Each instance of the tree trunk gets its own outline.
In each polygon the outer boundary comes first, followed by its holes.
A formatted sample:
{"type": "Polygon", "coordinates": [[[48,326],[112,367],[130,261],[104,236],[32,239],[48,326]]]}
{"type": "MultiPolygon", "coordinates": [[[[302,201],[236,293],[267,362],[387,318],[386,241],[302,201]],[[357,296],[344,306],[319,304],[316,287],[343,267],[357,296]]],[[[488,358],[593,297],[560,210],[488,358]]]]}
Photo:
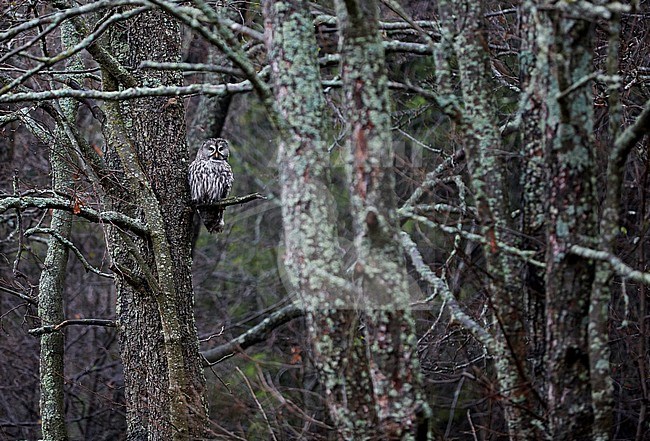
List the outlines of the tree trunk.
{"type": "MultiPolygon", "coordinates": [[[[516,244],[517,238],[510,233],[513,229],[510,213],[508,184],[505,178],[505,165],[502,160],[504,149],[496,120],[497,111],[490,92],[495,86],[489,81],[491,69],[487,50],[488,38],[482,4],[478,1],[463,5],[445,1],[440,3],[440,14],[444,29],[443,39],[448,40],[458,61],[463,102],[459,125],[463,135],[463,144],[468,163],[470,182],[481,225],[482,236],[487,239],[483,247],[489,279],[488,291],[489,301],[493,309],[493,319],[494,347],[488,348],[494,357],[499,392],[502,396],[510,440],[526,440],[539,438],[538,428],[542,425],[541,418],[533,412],[540,400],[531,386],[526,361],[528,350],[526,346],[523,301],[521,294],[520,261],[502,249],[503,244],[516,244]],[[462,20],[462,32],[456,32],[462,20]]],[[[441,70],[439,77],[446,84],[448,94],[453,95],[450,79],[443,76],[452,54],[442,54],[437,57],[437,68],[441,70]]]]}
{"type": "MultiPolygon", "coordinates": [[[[42,435],[44,439],[53,441],[64,440],[68,438],[65,421],[64,392],[64,332],[44,333],[41,337],[40,370],[40,382],[41,388],[40,407],[42,426],[42,435]]],[[[63,296],[65,284],[68,258],[68,248],[57,237],[51,236],[48,242],[48,249],[39,283],[39,298],[38,313],[41,320],[41,326],[56,325],[64,321],[64,300],[63,296]]],[[[76,162],[72,153],[74,150],[61,122],[58,122],[50,150],[50,161],[52,172],[52,188],[56,191],[69,194],[73,193],[72,167],[76,162]]],[[[61,210],[54,210],[50,227],[53,233],[67,240],[71,234],[72,218],[71,213],[61,210]]],[[[61,116],[71,124],[75,123],[77,117],[78,103],[71,99],[60,99],[61,116]]],[[[72,46],[80,40],[71,23],[64,23],[61,28],[61,43],[64,48],[72,46]]],[[[79,70],[82,66],[79,58],[75,57],[68,66],[79,70]]]]}
{"type": "Polygon", "coordinates": [[[592,69],[591,45],[593,34],[591,22],[563,17],[571,11],[555,11],[550,16],[555,40],[546,42],[545,52],[554,77],[549,97],[558,97],[547,101],[550,107],[548,121],[557,121],[556,125],[551,123],[546,125],[545,154],[550,180],[546,229],[547,240],[546,271],[546,318],[548,407],[551,437],[556,440],[591,440],[591,430],[594,420],[591,404],[590,365],[587,331],[590,292],[594,277],[594,263],[588,259],[570,254],[569,247],[595,236],[597,224],[595,206],[594,177],[592,105],[593,101],[588,85],[568,91],[576,82],[590,73],[592,69]],[[556,60],[561,53],[564,60],[556,60]]]}
{"type": "Polygon", "coordinates": [[[354,267],[354,290],[359,302],[366,310],[364,318],[364,331],[371,357],[370,369],[378,421],[378,432],[383,439],[406,439],[417,434],[426,436],[428,408],[420,396],[421,380],[415,342],[415,328],[411,312],[406,270],[399,233],[393,164],[394,154],[391,130],[391,112],[383,46],[379,29],[378,4],[374,1],[338,0],[336,6],[339,28],[339,47],[341,51],[341,70],[346,117],[351,133],[347,140],[345,153],[354,232],[354,245],[357,257],[354,267]]]}
{"type": "Polygon", "coordinates": [[[290,280],[301,295],[307,313],[307,318],[314,359],[325,391],[330,416],[335,424],[339,439],[368,439],[375,436],[377,419],[370,378],[367,348],[358,334],[359,320],[348,290],[341,286],[342,268],[336,228],[337,224],[333,198],[329,191],[329,161],[327,148],[324,138],[324,99],[320,85],[320,73],[316,53],[312,50],[316,44],[306,2],[301,0],[287,1],[266,1],[264,5],[266,36],[273,75],[274,89],[280,125],[279,159],[285,246],[285,263],[290,280]]]}
{"type": "MultiPolygon", "coordinates": [[[[522,53],[520,71],[521,94],[520,98],[521,120],[521,207],[521,230],[520,249],[534,250],[540,254],[543,250],[546,217],[544,203],[548,189],[548,171],[545,161],[544,151],[546,127],[551,124],[548,119],[548,104],[552,74],[548,62],[540,48],[540,42],[552,37],[552,30],[548,18],[539,12],[534,1],[525,1],[521,9],[520,28],[522,40],[522,53]]],[[[523,275],[520,281],[522,290],[525,294],[524,308],[525,314],[525,331],[528,344],[527,356],[529,377],[532,387],[541,398],[547,396],[546,379],[546,370],[544,360],[546,349],[545,326],[545,273],[544,269],[525,262],[517,262],[522,267],[520,271],[523,275]]],[[[539,405],[533,409],[537,412],[544,411],[539,405]]]]}
{"type": "MultiPolygon", "coordinates": [[[[145,218],[152,235],[145,239],[131,236],[112,228],[110,247],[117,276],[119,329],[125,380],[127,408],[128,439],[185,439],[191,436],[201,437],[207,424],[205,404],[203,400],[204,380],[198,349],[198,340],[194,322],[191,277],[191,212],[187,179],[188,154],[185,142],[184,107],[181,100],[173,98],[148,98],[107,104],[107,125],[105,130],[108,141],[107,157],[114,168],[118,163],[124,171],[124,184],[113,203],[116,210],[145,218]]],[[[164,61],[180,61],[180,32],[178,24],[158,10],[144,14],[111,32],[110,45],[117,60],[126,66],[138,66],[143,60],[164,61]]],[[[136,80],[143,85],[181,85],[182,79],[179,73],[135,71],[136,80]]],[[[116,81],[104,72],[105,90],[117,89],[116,81]]]]}
{"type": "MultiPolygon", "coordinates": [[[[40,407],[43,438],[49,440],[67,440],[65,420],[64,397],[64,332],[54,332],[41,335],[40,372],[40,382],[41,388],[40,407]]],[[[41,326],[56,325],[64,321],[63,295],[68,257],[68,248],[52,235],[48,241],[48,249],[39,283],[39,293],[38,314],[41,321],[41,326]]],[[[51,148],[50,157],[53,179],[53,189],[66,193],[70,190],[71,178],[70,164],[71,158],[68,154],[70,146],[61,130],[57,130],[57,136],[51,148]]],[[[68,239],[71,231],[71,213],[54,209],[50,229],[62,238],[68,239]]]]}

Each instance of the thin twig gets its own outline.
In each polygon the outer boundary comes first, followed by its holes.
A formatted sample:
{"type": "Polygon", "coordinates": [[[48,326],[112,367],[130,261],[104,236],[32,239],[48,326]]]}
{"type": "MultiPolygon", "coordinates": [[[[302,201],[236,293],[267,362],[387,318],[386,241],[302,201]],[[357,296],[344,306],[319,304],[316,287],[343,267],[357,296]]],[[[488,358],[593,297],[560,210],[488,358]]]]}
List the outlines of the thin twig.
{"type": "Polygon", "coordinates": [[[69,240],[59,234],[58,232],[51,228],[31,228],[24,232],[24,237],[28,237],[33,234],[48,234],[70,249],[80,261],[86,270],[86,271],[90,271],[100,276],[113,279],[114,275],[109,273],[105,273],[96,268],[91,265],[76,246],[69,240]]]}
{"type": "Polygon", "coordinates": [[[18,291],[0,285],[0,291],[2,291],[9,294],[19,298],[23,300],[32,305],[36,306],[38,305],[38,301],[37,300],[22,293],[18,291]]]}
{"type": "Polygon", "coordinates": [[[272,439],[275,441],[278,441],[271,426],[267,416],[261,404],[258,400],[252,388],[250,383],[247,378],[241,370],[237,366],[236,369],[237,371],[243,379],[247,386],[264,419],[266,423],[272,439]]]}
{"type": "Polygon", "coordinates": [[[217,378],[230,394],[232,395],[232,391],[229,387],[227,383],[225,383],[223,379],[219,376],[217,372],[215,371],[214,366],[215,365],[224,360],[233,356],[235,354],[230,354],[223,357],[219,360],[213,363],[208,362],[200,353],[204,361],[204,362],[208,364],[206,365],[217,378]]]}

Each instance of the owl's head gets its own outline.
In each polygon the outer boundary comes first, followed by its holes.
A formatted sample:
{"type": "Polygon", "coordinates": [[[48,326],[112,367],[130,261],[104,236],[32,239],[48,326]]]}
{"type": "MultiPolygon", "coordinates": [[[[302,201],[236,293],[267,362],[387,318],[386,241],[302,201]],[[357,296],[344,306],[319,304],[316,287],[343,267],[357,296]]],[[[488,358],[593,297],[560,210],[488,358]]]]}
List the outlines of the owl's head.
{"type": "Polygon", "coordinates": [[[197,154],[197,159],[201,159],[208,160],[212,159],[215,160],[228,160],[229,156],[229,144],[225,139],[221,138],[210,138],[205,141],[202,145],[197,154]]]}

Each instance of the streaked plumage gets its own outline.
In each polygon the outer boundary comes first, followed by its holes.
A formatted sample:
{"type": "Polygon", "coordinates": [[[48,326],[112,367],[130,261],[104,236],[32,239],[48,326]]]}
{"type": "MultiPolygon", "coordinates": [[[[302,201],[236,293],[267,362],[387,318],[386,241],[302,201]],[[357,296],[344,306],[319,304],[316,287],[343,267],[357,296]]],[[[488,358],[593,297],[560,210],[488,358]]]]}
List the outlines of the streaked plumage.
{"type": "Polygon", "coordinates": [[[192,201],[196,204],[202,206],[199,212],[208,231],[213,232],[222,232],[224,224],[223,217],[225,209],[205,207],[227,197],[231,189],[233,181],[232,169],[228,163],[229,153],[229,146],[227,140],[220,138],[206,140],[197,152],[196,158],[189,166],[189,181],[192,201]]]}

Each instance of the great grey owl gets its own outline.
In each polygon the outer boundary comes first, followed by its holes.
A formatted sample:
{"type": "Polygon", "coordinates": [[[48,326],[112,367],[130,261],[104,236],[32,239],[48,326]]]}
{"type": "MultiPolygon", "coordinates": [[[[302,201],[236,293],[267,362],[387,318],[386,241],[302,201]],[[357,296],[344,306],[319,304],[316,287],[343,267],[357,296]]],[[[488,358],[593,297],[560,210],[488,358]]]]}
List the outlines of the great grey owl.
{"type": "Polygon", "coordinates": [[[222,232],[224,224],[224,208],[208,206],[227,197],[233,184],[233,175],[231,167],[228,162],[229,154],[229,143],[223,138],[212,138],[206,140],[197,152],[196,159],[189,165],[189,181],[192,201],[199,207],[199,212],[204,223],[209,232],[222,232]]]}

